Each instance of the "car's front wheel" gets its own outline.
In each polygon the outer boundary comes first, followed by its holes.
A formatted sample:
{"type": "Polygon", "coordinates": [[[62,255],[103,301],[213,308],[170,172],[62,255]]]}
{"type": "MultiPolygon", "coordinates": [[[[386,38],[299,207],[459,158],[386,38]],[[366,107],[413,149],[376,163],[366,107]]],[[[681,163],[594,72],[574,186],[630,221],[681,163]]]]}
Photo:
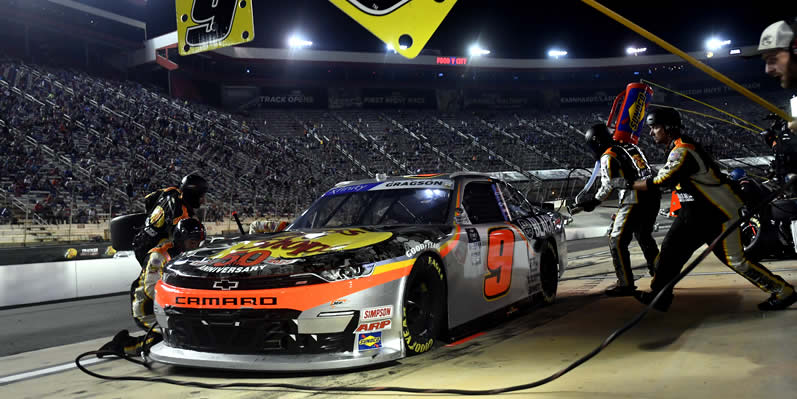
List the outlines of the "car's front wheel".
{"type": "Polygon", "coordinates": [[[404,346],[408,355],[413,355],[423,353],[431,349],[440,337],[445,325],[446,289],[444,273],[441,265],[438,259],[432,256],[424,255],[417,259],[408,278],[404,291],[402,311],[402,325],[404,346]]]}

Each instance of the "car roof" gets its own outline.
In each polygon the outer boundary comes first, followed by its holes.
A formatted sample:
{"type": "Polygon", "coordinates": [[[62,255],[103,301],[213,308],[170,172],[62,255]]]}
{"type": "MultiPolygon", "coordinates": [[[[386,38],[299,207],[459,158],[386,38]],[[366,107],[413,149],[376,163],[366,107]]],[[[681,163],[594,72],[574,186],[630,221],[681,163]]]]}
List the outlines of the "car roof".
{"type": "Polygon", "coordinates": [[[353,185],[380,182],[401,181],[411,179],[438,179],[453,180],[466,177],[483,178],[495,178],[486,173],[465,171],[464,172],[444,173],[407,175],[399,176],[388,176],[378,179],[364,179],[352,181],[345,181],[339,182],[334,186],[335,188],[353,185]]]}

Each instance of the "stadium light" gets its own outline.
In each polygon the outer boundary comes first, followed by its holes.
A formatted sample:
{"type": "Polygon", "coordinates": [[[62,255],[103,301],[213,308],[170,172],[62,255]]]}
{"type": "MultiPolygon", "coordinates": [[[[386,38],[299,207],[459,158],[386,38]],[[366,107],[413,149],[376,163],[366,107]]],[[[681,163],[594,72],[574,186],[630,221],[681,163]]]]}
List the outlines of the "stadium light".
{"type": "Polygon", "coordinates": [[[635,56],[641,53],[647,52],[645,51],[648,49],[644,48],[639,48],[629,47],[626,49],[626,53],[629,55],[633,55],[635,56]]]}
{"type": "Polygon", "coordinates": [[[715,51],[718,50],[723,47],[731,44],[731,40],[722,40],[715,37],[713,37],[707,40],[705,45],[707,50],[711,51],[715,51]]]}
{"type": "Polygon", "coordinates": [[[478,44],[473,44],[469,49],[469,54],[472,56],[481,56],[490,54],[490,51],[486,49],[481,48],[478,44]]]}
{"type": "Polygon", "coordinates": [[[288,40],[288,44],[290,48],[294,48],[294,49],[307,47],[312,46],[313,43],[300,37],[296,36],[291,36],[288,40]]]}
{"type": "MultiPolygon", "coordinates": [[[[388,52],[392,52],[391,51],[395,53],[396,51],[392,44],[386,44],[386,49],[388,52]]],[[[399,48],[403,50],[407,49],[407,46],[403,45],[400,45],[399,48]]]]}
{"type": "Polygon", "coordinates": [[[737,55],[741,54],[741,49],[739,48],[733,48],[735,49],[731,49],[729,52],[730,55],[737,55]]]}
{"type": "Polygon", "coordinates": [[[548,56],[553,58],[557,58],[565,56],[568,54],[567,51],[555,49],[553,49],[548,51],[548,56]]]}

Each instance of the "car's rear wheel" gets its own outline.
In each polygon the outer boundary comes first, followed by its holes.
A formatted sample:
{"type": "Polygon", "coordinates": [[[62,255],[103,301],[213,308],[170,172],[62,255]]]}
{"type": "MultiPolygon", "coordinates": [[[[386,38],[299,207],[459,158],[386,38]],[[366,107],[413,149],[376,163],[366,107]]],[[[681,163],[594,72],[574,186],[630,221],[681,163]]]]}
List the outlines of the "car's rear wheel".
{"type": "Polygon", "coordinates": [[[558,255],[555,244],[551,240],[546,240],[541,249],[540,270],[540,277],[542,290],[539,296],[541,301],[545,304],[551,304],[555,302],[558,285],[559,275],[559,262],[558,255]]]}
{"type": "Polygon", "coordinates": [[[404,291],[402,311],[402,325],[404,346],[408,355],[420,354],[430,350],[441,336],[445,323],[446,287],[443,269],[438,259],[432,256],[424,255],[417,259],[408,278],[404,291]]]}

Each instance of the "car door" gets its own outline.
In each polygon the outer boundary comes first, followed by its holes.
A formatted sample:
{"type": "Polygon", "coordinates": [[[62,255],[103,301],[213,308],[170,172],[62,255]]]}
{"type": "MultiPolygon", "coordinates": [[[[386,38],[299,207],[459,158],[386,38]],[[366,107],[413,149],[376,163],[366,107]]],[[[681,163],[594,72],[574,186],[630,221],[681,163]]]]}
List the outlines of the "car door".
{"type": "Polygon", "coordinates": [[[460,215],[457,221],[461,229],[459,246],[465,244],[467,254],[462,265],[451,266],[449,273],[456,273],[457,277],[449,279],[449,322],[452,327],[471,320],[506,306],[518,300],[526,298],[528,294],[528,254],[524,236],[518,228],[509,223],[510,217],[498,182],[488,178],[478,179],[473,178],[462,181],[459,188],[462,201],[457,211],[460,215]]]}

